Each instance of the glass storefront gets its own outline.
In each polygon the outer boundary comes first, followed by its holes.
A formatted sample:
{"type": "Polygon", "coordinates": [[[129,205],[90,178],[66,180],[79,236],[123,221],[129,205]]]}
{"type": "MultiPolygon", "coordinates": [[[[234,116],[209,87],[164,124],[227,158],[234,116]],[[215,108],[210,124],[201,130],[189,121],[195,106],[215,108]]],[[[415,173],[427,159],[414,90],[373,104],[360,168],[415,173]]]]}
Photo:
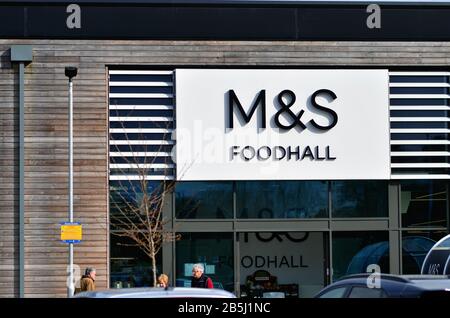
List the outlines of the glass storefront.
{"type": "Polygon", "coordinates": [[[233,209],[232,205],[233,201],[233,186],[232,182],[180,182],[176,184],[175,195],[176,200],[175,204],[176,208],[176,217],[182,219],[205,219],[212,218],[214,219],[233,218],[233,209]]]}
{"type": "Polygon", "coordinates": [[[326,233],[318,232],[249,232],[237,234],[239,246],[239,265],[240,297],[265,297],[276,294],[280,294],[287,298],[311,297],[324,287],[326,270],[326,251],[327,237],[326,233]]]}
{"type": "Polygon", "coordinates": [[[332,216],[341,218],[346,217],[388,217],[388,203],[387,182],[383,181],[331,181],[332,205],[332,216]]]}
{"type": "MultiPolygon", "coordinates": [[[[446,182],[428,180],[399,182],[375,181],[270,181],[200,182],[178,182],[175,189],[173,203],[166,215],[172,216],[174,229],[181,234],[181,239],[173,243],[174,255],[165,261],[174,263],[174,273],[169,272],[175,286],[190,286],[192,265],[201,262],[205,267],[205,274],[211,277],[215,287],[235,292],[239,297],[262,297],[266,295],[289,297],[311,297],[326,285],[346,275],[365,272],[378,267],[384,273],[396,272],[406,274],[419,273],[425,254],[436,241],[448,233],[448,186],[446,182]],[[391,218],[396,215],[401,222],[398,228],[387,228],[391,218]],[[402,255],[398,265],[390,259],[391,253],[402,255]],[[391,249],[392,237],[399,237],[398,248],[391,249]],[[247,226],[261,231],[239,229],[247,226]],[[188,226],[188,231],[176,230],[188,226]]],[[[117,244],[118,239],[111,237],[111,287],[115,284],[125,287],[147,285],[151,276],[150,264],[139,251],[117,244]]],[[[158,272],[162,269],[163,260],[159,253],[158,272]]],[[[113,193],[120,190],[112,186],[113,193]]]]}
{"type": "Polygon", "coordinates": [[[425,230],[403,231],[402,234],[401,248],[402,258],[402,274],[420,274],[424,259],[429,251],[439,239],[447,235],[448,231],[444,229],[442,230],[425,230]]]}
{"type": "Polygon", "coordinates": [[[388,217],[388,198],[386,181],[335,181],[331,182],[325,181],[239,181],[237,182],[178,182],[175,191],[175,203],[176,217],[180,219],[220,219],[237,217],[243,219],[254,219],[327,218],[331,208],[333,217],[340,218],[388,217]],[[233,211],[233,194],[236,198],[236,211],[233,211]]]}
{"type": "MultiPolygon", "coordinates": [[[[112,233],[110,240],[110,283],[111,287],[116,288],[147,287],[153,286],[153,276],[150,258],[142,251],[129,239],[117,236],[112,233]]],[[[160,253],[157,256],[157,275],[159,275],[161,271],[162,260],[160,253]]]]}
{"type": "MultiPolygon", "coordinates": [[[[131,212],[131,209],[138,207],[142,204],[144,193],[148,195],[154,195],[160,191],[162,185],[158,182],[148,182],[142,183],[130,180],[119,180],[110,182],[110,286],[116,288],[146,287],[153,286],[153,274],[150,257],[140,248],[136,241],[131,239],[129,235],[123,235],[127,228],[124,224],[140,224],[139,215],[131,212]]],[[[161,255],[157,253],[156,258],[157,275],[161,274],[162,260],[161,255]]]]}
{"type": "Polygon", "coordinates": [[[176,242],[176,286],[183,287],[191,287],[192,266],[197,263],[203,264],[205,270],[204,274],[212,279],[215,288],[226,289],[224,290],[234,291],[234,273],[233,266],[234,262],[233,245],[233,233],[181,233],[181,239],[176,242]]]}
{"type": "Polygon", "coordinates": [[[420,274],[425,256],[435,243],[444,236],[448,234],[449,218],[448,182],[436,180],[412,180],[400,182],[400,212],[403,231],[402,232],[401,248],[402,264],[401,268],[403,274],[420,274]]]}
{"type": "Polygon", "coordinates": [[[417,181],[409,181],[401,183],[401,218],[403,227],[447,227],[448,194],[447,187],[447,182],[443,181],[423,180],[417,181]]]}
{"type": "Polygon", "coordinates": [[[370,265],[377,265],[382,273],[389,273],[389,236],[387,231],[370,231],[364,232],[356,231],[354,232],[333,232],[332,237],[333,269],[333,280],[336,280],[344,276],[353,274],[369,272],[368,271],[370,265]]]}
{"type": "Polygon", "coordinates": [[[246,182],[236,182],[237,214],[239,218],[255,218],[259,219],[264,218],[323,218],[328,216],[328,187],[327,182],[317,181],[266,181],[262,182],[252,181],[246,182]]]}

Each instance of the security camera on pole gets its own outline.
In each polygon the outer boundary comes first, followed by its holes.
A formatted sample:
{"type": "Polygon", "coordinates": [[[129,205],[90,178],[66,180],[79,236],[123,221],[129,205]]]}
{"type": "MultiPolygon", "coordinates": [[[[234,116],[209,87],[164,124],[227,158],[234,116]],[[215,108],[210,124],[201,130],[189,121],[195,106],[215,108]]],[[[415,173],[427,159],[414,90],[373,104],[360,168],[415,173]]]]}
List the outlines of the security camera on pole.
{"type": "Polygon", "coordinates": [[[69,269],[68,267],[69,276],[67,284],[68,290],[68,297],[73,297],[75,289],[74,282],[73,257],[73,243],[80,243],[82,233],[81,224],[73,221],[73,84],[72,80],[77,74],[77,67],[65,67],[65,74],[69,79],[69,151],[69,221],[61,223],[61,240],[64,242],[69,244],[69,269]]]}

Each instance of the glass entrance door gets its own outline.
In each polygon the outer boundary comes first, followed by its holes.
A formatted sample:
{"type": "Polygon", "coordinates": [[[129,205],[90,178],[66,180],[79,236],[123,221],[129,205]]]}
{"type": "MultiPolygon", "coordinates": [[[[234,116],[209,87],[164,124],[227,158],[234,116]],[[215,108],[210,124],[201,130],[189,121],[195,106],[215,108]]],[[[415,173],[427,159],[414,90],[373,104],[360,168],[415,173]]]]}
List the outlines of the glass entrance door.
{"type": "Polygon", "coordinates": [[[263,297],[298,298],[305,298],[313,296],[324,287],[327,281],[328,255],[328,236],[326,232],[242,232],[237,234],[238,251],[235,259],[238,263],[239,272],[237,277],[239,281],[240,297],[258,298],[263,297]]]}
{"type": "Polygon", "coordinates": [[[194,264],[202,264],[204,268],[204,274],[212,279],[214,288],[224,289],[234,293],[233,246],[233,233],[186,233],[181,233],[181,239],[176,242],[176,279],[175,284],[179,287],[191,287],[192,270],[194,264]]]}

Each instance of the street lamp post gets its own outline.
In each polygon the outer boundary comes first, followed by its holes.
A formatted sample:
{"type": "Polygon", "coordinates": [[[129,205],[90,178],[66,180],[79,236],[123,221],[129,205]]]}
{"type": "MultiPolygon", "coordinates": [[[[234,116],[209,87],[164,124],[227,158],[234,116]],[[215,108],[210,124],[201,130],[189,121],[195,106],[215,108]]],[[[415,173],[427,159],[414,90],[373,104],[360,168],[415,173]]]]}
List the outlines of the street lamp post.
{"type": "MultiPolygon", "coordinates": [[[[73,224],[73,84],[72,80],[77,74],[77,68],[69,66],[65,68],[65,74],[69,79],[69,144],[69,222],[73,224]]],[[[69,243],[69,272],[68,293],[68,297],[72,297],[74,293],[75,286],[74,288],[73,257],[73,243],[69,243]]]]}

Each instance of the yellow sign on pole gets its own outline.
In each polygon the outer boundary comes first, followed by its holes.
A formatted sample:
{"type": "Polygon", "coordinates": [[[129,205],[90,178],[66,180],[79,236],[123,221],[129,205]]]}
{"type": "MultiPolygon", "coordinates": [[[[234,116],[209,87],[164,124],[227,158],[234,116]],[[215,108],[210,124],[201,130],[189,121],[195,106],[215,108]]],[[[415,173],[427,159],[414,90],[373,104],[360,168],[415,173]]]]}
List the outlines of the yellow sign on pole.
{"type": "Polygon", "coordinates": [[[68,222],[63,222],[65,223],[61,223],[61,241],[65,242],[66,243],[79,243],[82,239],[82,226],[80,223],[76,222],[72,223],[68,222]]]}

